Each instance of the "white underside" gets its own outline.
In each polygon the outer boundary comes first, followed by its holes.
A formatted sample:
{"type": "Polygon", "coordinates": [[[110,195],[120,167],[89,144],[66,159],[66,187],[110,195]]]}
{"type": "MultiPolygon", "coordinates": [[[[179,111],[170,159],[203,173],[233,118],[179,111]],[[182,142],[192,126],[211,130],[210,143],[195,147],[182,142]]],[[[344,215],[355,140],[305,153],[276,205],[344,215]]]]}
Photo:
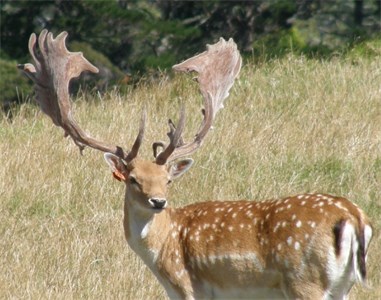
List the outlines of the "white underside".
{"type": "Polygon", "coordinates": [[[209,290],[209,293],[200,296],[196,295],[196,299],[273,299],[286,299],[284,295],[280,289],[262,288],[252,288],[248,287],[243,289],[234,289],[236,288],[227,289],[212,287],[205,284],[205,290],[209,290]]]}

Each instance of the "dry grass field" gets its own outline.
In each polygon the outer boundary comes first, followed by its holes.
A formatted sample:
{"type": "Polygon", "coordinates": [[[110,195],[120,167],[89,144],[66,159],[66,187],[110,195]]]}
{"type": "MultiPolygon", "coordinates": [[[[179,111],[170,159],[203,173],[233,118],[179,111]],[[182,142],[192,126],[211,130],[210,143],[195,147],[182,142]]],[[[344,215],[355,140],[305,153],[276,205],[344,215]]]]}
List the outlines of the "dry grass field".
{"type": "MultiPolygon", "coordinates": [[[[375,229],[368,260],[369,289],[356,285],[351,294],[351,299],[381,299],[381,88],[381,60],[358,59],[354,61],[337,58],[327,61],[309,60],[291,55],[284,58],[257,65],[246,64],[204,145],[193,157],[196,163],[186,175],[172,185],[169,198],[172,207],[200,201],[214,199],[222,200],[245,199],[259,200],[297,194],[303,192],[326,192],[347,197],[364,209],[372,219],[375,229]]],[[[124,186],[112,178],[101,153],[87,148],[82,157],[72,141],[63,138],[62,130],[53,126],[50,120],[31,105],[23,105],[11,121],[0,119],[0,299],[165,299],[164,291],[144,265],[127,246],[122,230],[122,211],[124,186]]],[[[124,95],[114,92],[103,95],[80,94],[75,104],[76,117],[81,126],[94,136],[130,147],[137,133],[141,111],[145,106],[148,114],[147,132],[141,152],[146,158],[152,157],[151,142],[166,138],[168,116],[177,119],[180,104],[186,104],[187,124],[185,135],[190,138],[198,127],[201,98],[191,76],[178,75],[173,78],[163,77],[158,84],[144,84],[124,95]]]]}

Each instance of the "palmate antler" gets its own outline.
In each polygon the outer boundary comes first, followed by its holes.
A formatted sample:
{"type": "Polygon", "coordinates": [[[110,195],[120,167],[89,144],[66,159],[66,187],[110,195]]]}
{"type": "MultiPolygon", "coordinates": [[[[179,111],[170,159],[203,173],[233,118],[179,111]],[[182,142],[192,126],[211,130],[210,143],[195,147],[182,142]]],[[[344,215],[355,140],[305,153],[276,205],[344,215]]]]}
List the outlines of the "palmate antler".
{"type": "Polygon", "coordinates": [[[232,39],[227,42],[221,38],[219,42],[213,45],[207,45],[207,51],[202,53],[174,66],[173,69],[177,71],[181,71],[185,72],[196,71],[199,75],[197,79],[204,101],[204,106],[203,113],[204,117],[202,125],[192,142],[184,143],[181,137],[182,130],[184,126],[184,113],[182,112],[180,119],[178,128],[176,130],[171,120],[169,122],[170,131],[168,134],[170,142],[163,152],[157,155],[157,147],[163,147],[163,142],[157,142],[153,144],[154,152],[157,164],[164,164],[175,159],[189,155],[198,149],[201,145],[206,135],[210,129],[217,113],[223,106],[224,99],[228,97],[230,89],[241,68],[242,60],[236,45],[232,39]]]}
{"type": "Polygon", "coordinates": [[[36,43],[37,39],[35,34],[32,34],[29,41],[29,51],[34,61],[35,65],[31,64],[17,65],[35,84],[36,96],[36,100],[44,113],[50,117],[55,125],[63,128],[65,132],[65,136],[70,136],[81,151],[87,146],[105,152],[110,152],[125,160],[130,160],[136,156],[144,134],[145,114],[143,115],[138,136],[131,151],[127,155],[120,146],[112,145],[95,139],[90,136],[81,129],[73,118],[69,93],[69,84],[71,79],[77,77],[84,71],[89,71],[97,74],[98,69],[94,66],[85,58],[81,52],[69,52],[64,44],[67,36],[67,32],[62,32],[54,39],[52,33],[44,29],[40,34],[38,40],[38,50],[36,43]]]}
{"type": "MultiPolygon", "coordinates": [[[[38,49],[36,35],[32,34],[29,41],[29,50],[35,64],[17,65],[35,83],[36,99],[43,112],[51,118],[54,124],[64,129],[66,136],[70,136],[81,151],[87,146],[105,152],[111,153],[121,158],[127,163],[137,156],[143,138],[146,118],[145,112],[143,112],[138,135],[130,152],[125,152],[122,147],[106,143],[93,138],[82,130],[73,118],[69,93],[69,84],[72,79],[79,76],[84,70],[97,73],[98,69],[89,62],[81,52],[68,52],[65,43],[67,32],[62,32],[54,39],[51,32],[43,29],[38,38],[38,49]]],[[[223,107],[223,101],[227,96],[232,85],[241,68],[241,58],[236,45],[231,38],[227,43],[222,37],[218,43],[207,46],[207,51],[191,58],[172,68],[177,71],[195,71],[199,73],[197,80],[204,99],[203,122],[193,141],[185,144],[181,136],[185,125],[185,117],[184,108],[181,112],[179,123],[176,129],[170,120],[169,144],[165,147],[161,141],[153,144],[156,163],[162,165],[181,157],[191,154],[201,146],[202,142],[212,125],[215,116],[219,109],[223,107]],[[158,147],[165,148],[162,152],[157,154],[158,147]]]]}

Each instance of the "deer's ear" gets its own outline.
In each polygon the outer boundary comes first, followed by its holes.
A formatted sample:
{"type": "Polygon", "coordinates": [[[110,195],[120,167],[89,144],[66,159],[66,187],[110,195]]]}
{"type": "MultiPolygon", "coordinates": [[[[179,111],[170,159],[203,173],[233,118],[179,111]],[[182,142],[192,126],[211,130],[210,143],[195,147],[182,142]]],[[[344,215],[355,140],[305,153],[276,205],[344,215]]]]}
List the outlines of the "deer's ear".
{"type": "Polygon", "coordinates": [[[110,167],[114,177],[115,178],[120,181],[125,181],[128,176],[128,172],[126,167],[122,159],[115,155],[110,153],[105,153],[104,156],[106,162],[109,166],[110,167]]]}
{"type": "Polygon", "coordinates": [[[170,179],[173,180],[179,177],[184,174],[187,170],[189,170],[193,163],[194,162],[193,159],[188,158],[176,162],[170,166],[169,171],[170,179]]]}

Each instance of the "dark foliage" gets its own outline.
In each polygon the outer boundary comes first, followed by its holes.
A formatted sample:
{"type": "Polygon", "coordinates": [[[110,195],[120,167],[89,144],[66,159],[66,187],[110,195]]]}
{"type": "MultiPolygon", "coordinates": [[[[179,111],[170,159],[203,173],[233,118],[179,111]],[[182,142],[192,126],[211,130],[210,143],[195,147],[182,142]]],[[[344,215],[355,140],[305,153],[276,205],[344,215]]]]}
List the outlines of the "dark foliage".
{"type": "MultiPolygon", "coordinates": [[[[318,0],[300,0],[212,1],[185,1],[163,0],[152,1],[100,0],[80,0],[74,1],[54,0],[48,1],[14,0],[1,0],[1,40],[0,59],[23,63],[30,60],[27,49],[27,42],[32,31],[38,33],[45,27],[56,34],[64,30],[69,32],[69,49],[84,52],[85,56],[91,55],[107,75],[103,83],[95,79],[92,84],[101,89],[120,83],[134,82],[125,78],[135,77],[149,70],[165,69],[188,56],[203,50],[206,43],[216,42],[219,37],[228,38],[232,36],[239,46],[243,55],[269,58],[282,55],[290,51],[312,55],[329,56],[332,52],[345,51],[358,43],[380,35],[381,3],[377,0],[338,0],[329,2],[318,0]]],[[[1,81],[14,71],[7,68],[1,71],[1,81]]],[[[1,102],[13,100],[17,94],[7,93],[7,99],[1,98],[1,102]]],[[[7,83],[7,87],[12,90],[16,89],[7,83]]]]}

